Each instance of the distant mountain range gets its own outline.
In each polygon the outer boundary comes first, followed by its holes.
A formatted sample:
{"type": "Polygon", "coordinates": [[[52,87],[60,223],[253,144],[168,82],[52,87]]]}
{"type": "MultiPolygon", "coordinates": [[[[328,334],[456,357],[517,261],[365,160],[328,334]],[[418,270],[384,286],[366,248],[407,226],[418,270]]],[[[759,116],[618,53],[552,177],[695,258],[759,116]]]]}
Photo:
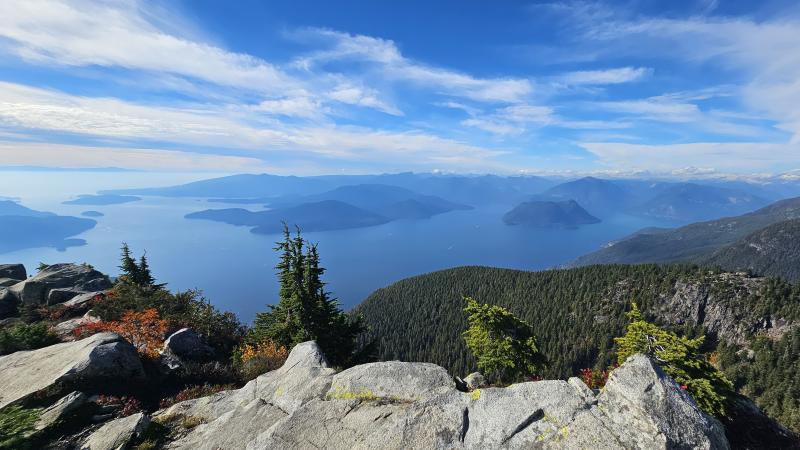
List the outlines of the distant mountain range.
{"type": "Polygon", "coordinates": [[[141,200],[140,197],[124,195],[108,194],[99,194],[97,195],[81,195],[77,198],[72,200],[64,201],[63,204],[74,205],[91,205],[96,206],[122,204],[141,200]]]}
{"type": "Polygon", "coordinates": [[[573,200],[590,215],[600,219],[625,214],[662,220],[671,225],[738,215],[755,210],[792,193],[800,196],[800,185],[790,180],[769,179],[759,184],[740,181],[712,180],[685,182],[639,179],[605,179],[586,177],[559,183],[559,179],[532,176],[450,175],[423,173],[400,173],[372,175],[335,175],[306,177],[244,174],[206,180],[168,187],[103,191],[107,195],[145,195],[204,198],[211,202],[247,205],[267,205],[274,209],[327,200],[341,201],[391,219],[414,217],[428,217],[442,210],[458,209],[465,205],[475,206],[494,205],[512,206],[531,201],[562,202],[573,200]],[[430,198],[403,199],[406,204],[393,205],[391,189],[414,191],[415,195],[436,197],[448,203],[438,205],[430,198]],[[381,186],[382,192],[371,192],[364,186],[381,186]],[[347,192],[355,186],[362,186],[355,192],[347,192]],[[375,196],[378,201],[371,201],[370,195],[375,196]]]}
{"type": "Polygon", "coordinates": [[[636,263],[689,261],[707,264],[718,264],[728,268],[744,268],[752,266],[749,260],[752,255],[748,249],[762,246],[761,257],[752,264],[753,269],[761,269],[767,274],[789,277],[793,272],[792,258],[784,259],[780,267],[768,263],[770,251],[783,251],[791,253],[792,239],[800,239],[794,219],[800,219],[800,197],[779,201],[753,212],[738,216],[696,223],[674,229],[647,229],[615,242],[600,250],[578,258],[572,265],[578,266],[615,263],[636,263]]]}
{"type": "MultiPolygon", "coordinates": [[[[614,181],[587,177],[557,185],[539,194],[533,196],[533,200],[549,200],[554,201],[575,200],[592,215],[602,218],[621,213],[683,222],[705,220],[745,213],[769,204],[770,200],[766,199],[742,189],[690,183],[653,182],[638,180],[614,181]]],[[[771,200],[777,199],[778,195],[773,193],[771,200]]],[[[761,193],[762,189],[753,189],[761,193]]]]}
{"type": "Polygon", "coordinates": [[[275,199],[268,205],[271,209],[264,211],[251,211],[240,208],[209,210],[188,214],[187,218],[219,221],[235,225],[251,226],[253,232],[267,234],[279,232],[284,223],[300,226],[304,231],[320,231],[374,226],[402,219],[423,219],[454,210],[472,209],[470,206],[458,204],[435,196],[419,194],[410,190],[394,186],[371,184],[363,184],[351,186],[343,186],[320,194],[301,196],[286,196],[275,199]]]}
{"type": "Polygon", "coordinates": [[[35,247],[46,247],[65,248],[69,246],[82,245],[84,241],[76,239],[66,239],[90,229],[96,225],[96,221],[89,219],[66,216],[59,216],[52,213],[33,210],[12,201],[0,201],[0,253],[35,247]]]}
{"type": "Polygon", "coordinates": [[[745,237],[730,245],[724,247],[707,256],[696,258],[697,263],[708,266],[718,266],[726,270],[735,271],[749,271],[759,274],[771,276],[777,276],[795,282],[800,282],[800,219],[792,219],[773,224],[757,231],[745,237]]]}
{"type": "Polygon", "coordinates": [[[639,215],[674,220],[690,220],[695,221],[708,220],[721,217],[746,213],[767,205],[771,201],[740,190],[688,183],[682,183],[667,187],[654,197],[639,205],[632,208],[632,212],[639,215]]]}
{"type": "Polygon", "coordinates": [[[286,196],[301,196],[319,194],[339,187],[366,184],[375,184],[393,186],[411,190],[419,194],[438,196],[454,202],[471,205],[494,203],[514,204],[557,183],[553,180],[532,176],[520,176],[504,177],[492,175],[473,176],[406,173],[372,175],[338,175],[303,177],[270,175],[266,174],[256,175],[244,174],[199,181],[172,187],[102,191],[101,193],[124,195],[152,195],[172,197],[193,197],[206,198],[222,201],[232,199],[232,203],[264,203],[286,196]]]}
{"type": "Polygon", "coordinates": [[[523,225],[537,227],[575,228],[581,225],[600,223],[599,219],[591,215],[574,200],[556,202],[552,201],[535,201],[525,202],[517,206],[503,216],[503,221],[508,225],[523,225]]]}
{"type": "Polygon", "coordinates": [[[574,200],[593,215],[600,217],[608,216],[626,209],[632,203],[632,196],[629,190],[612,181],[589,177],[579,179],[557,185],[533,197],[533,200],[548,201],[561,201],[574,200]]]}

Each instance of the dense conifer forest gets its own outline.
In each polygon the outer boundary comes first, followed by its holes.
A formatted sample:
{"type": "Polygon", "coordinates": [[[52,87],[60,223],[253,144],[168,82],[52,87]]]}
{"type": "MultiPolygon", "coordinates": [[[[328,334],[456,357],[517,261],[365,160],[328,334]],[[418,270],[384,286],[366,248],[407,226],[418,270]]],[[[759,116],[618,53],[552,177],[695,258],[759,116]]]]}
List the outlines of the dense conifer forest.
{"type": "Polygon", "coordinates": [[[462,334],[467,327],[463,296],[470,296],[481,302],[503,306],[532,326],[541,350],[547,361],[541,373],[530,375],[548,378],[564,378],[576,375],[581,368],[593,367],[604,368],[615,362],[614,338],[624,333],[631,302],[636,301],[648,319],[688,336],[695,336],[707,330],[685,321],[680,326],[670,323],[672,311],[663,306],[688,284],[710,292],[718,302],[736,313],[737,320],[723,326],[737,330],[738,342],[727,342],[708,332],[706,344],[717,365],[731,377],[737,390],[750,396],[771,415],[795,430],[800,430],[800,408],[796,401],[800,396],[800,327],[792,327],[800,318],[800,287],[775,279],[756,280],[756,293],[743,288],[736,280],[748,278],[745,274],[731,276],[730,281],[721,282],[719,273],[690,265],[607,265],[574,269],[533,272],[481,267],[461,267],[406,279],[375,292],[354,311],[363,316],[373,338],[378,340],[381,359],[435,362],[462,376],[476,369],[476,362],[467,349],[462,334]],[[765,329],[784,331],[777,336],[765,329]]]}

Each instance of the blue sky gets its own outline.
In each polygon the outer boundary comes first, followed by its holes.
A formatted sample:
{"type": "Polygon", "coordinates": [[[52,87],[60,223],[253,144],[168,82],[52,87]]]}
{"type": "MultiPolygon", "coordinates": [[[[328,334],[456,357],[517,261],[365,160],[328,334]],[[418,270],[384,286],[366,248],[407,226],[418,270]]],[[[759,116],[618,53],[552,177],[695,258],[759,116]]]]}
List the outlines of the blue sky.
{"type": "Polygon", "coordinates": [[[11,166],[116,167],[145,170],[255,172],[298,174],[430,171],[477,173],[599,173],[623,175],[645,171],[655,174],[783,173],[800,170],[800,6],[791,1],[590,2],[386,1],[163,1],[30,0],[0,3],[0,164],[11,166]]]}

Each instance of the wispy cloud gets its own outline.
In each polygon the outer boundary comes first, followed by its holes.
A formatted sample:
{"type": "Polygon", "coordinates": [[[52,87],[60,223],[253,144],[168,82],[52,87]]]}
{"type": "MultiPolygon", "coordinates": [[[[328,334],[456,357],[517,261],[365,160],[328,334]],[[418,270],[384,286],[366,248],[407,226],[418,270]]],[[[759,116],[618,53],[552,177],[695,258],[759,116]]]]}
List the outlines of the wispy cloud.
{"type": "Polygon", "coordinates": [[[59,142],[66,134],[70,142],[88,142],[87,146],[61,146],[63,153],[47,153],[33,143],[25,147],[63,162],[70,152],[103,160],[118,146],[125,164],[142,164],[138,158],[188,162],[199,167],[218,156],[232,170],[257,162],[295,162],[298,167],[383,167],[403,170],[440,168],[473,171],[571,159],[579,144],[605,166],[652,163],[669,167],[673,160],[701,167],[729,152],[719,165],[768,166],[779,158],[795,165],[800,137],[800,54],[797,50],[800,16],[755,19],[745,16],[713,16],[717,1],[707,1],[686,17],[650,17],[602,3],[564,2],[535,6],[561,27],[552,59],[541,73],[534,64],[503,72],[504,62],[480,73],[439,63],[432,53],[412,53],[391,39],[323,28],[294,28],[278,38],[293,40],[290,53],[278,59],[235,51],[193,29],[176,11],[154,10],[158,5],[144,0],[32,0],[0,3],[0,56],[33,71],[67,74],[75,80],[90,72],[102,87],[85,91],[70,83],[35,86],[13,75],[0,77],[0,137],[9,141],[59,142]],[[644,143],[640,145],[601,142],[605,139],[644,143]],[[714,77],[695,76],[707,68],[713,69],[714,77]],[[123,94],[128,89],[142,96],[123,94]]]}
{"type": "Polygon", "coordinates": [[[652,74],[654,69],[649,68],[624,67],[604,70],[577,71],[571,72],[562,75],[556,78],[557,81],[568,85],[606,85],[626,83],[640,80],[652,74]]]}
{"type": "Polygon", "coordinates": [[[335,61],[352,61],[370,64],[369,70],[378,71],[383,79],[417,84],[443,94],[477,101],[510,103],[521,102],[533,92],[533,85],[530,80],[518,78],[478,78],[454,70],[433,66],[405,57],[393,41],[369,36],[351,34],[327,29],[307,28],[292,34],[294,38],[310,44],[322,44],[327,47],[298,58],[293,65],[310,71],[316,66],[335,61]]]}
{"type": "Polygon", "coordinates": [[[131,169],[148,170],[243,172],[261,172],[269,170],[269,166],[259,159],[253,158],[222,155],[211,155],[161,149],[137,148],[100,147],[42,143],[20,142],[0,142],[0,157],[4,165],[70,168],[93,168],[116,167],[131,169]]]}
{"type": "Polygon", "coordinates": [[[420,132],[394,132],[371,129],[367,127],[344,127],[331,124],[316,124],[294,125],[254,117],[252,109],[233,105],[210,106],[206,105],[185,105],[180,109],[143,105],[110,98],[96,98],[75,96],[59,92],[0,82],[0,124],[22,130],[43,130],[122,140],[146,140],[204,147],[216,147],[220,152],[226,149],[239,149],[264,158],[289,151],[294,157],[309,156],[340,159],[342,163],[363,161],[401,163],[413,160],[415,165],[439,164],[446,160],[465,168],[480,166],[503,152],[420,132]]]}
{"type": "Polygon", "coordinates": [[[158,28],[151,18],[143,13],[143,6],[134,1],[100,2],[89,0],[27,0],[23,2],[0,2],[0,35],[8,40],[7,50],[27,61],[38,64],[54,64],[68,66],[111,66],[137,70],[170,73],[228,86],[273,94],[282,94],[300,87],[299,83],[270,63],[246,54],[231,52],[215,46],[174,35],[158,28]]]}

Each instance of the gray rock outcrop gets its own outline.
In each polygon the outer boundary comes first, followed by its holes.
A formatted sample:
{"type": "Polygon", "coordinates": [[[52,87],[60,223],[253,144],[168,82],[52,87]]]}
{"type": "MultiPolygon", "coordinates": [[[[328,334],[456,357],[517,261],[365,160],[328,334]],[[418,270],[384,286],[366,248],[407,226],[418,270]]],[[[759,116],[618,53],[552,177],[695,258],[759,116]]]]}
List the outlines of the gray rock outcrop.
{"type": "Polygon", "coordinates": [[[46,305],[54,305],[66,302],[72,299],[77,296],[85,293],[84,291],[72,288],[56,288],[50,290],[47,294],[47,298],[46,305]]]}
{"type": "Polygon", "coordinates": [[[155,415],[161,423],[190,419],[199,424],[168,445],[171,449],[307,449],[441,449],[534,448],[571,449],[600,448],[669,449],[676,448],[725,449],[729,447],[721,425],[701,412],[688,395],[645,356],[635,355],[613,373],[603,393],[597,396],[578,379],[520,383],[504,388],[477,389],[469,393],[458,391],[453,380],[441,367],[425,363],[384,362],[360,365],[336,374],[329,368],[315,342],[297,345],[282,368],[257,377],[243,388],[177,404],[155,415]]]}
{"type": "Polygon", "coordinates": [[[95,301],[106,299],[107,291],[95,291],[93,292],[82,293],[63,303],[63,306],[68,309],[71,315],[78,315],[86,313],[93,305],[95,301]]]}
{"type": "MultiPolygon", "coordinates": [[[[43,304],[48,302],[50,293],[54,289],[67,289],[79,293],[99,291],[111,288],[112,284],[107,276],[87,265],[63,263],[46,266],[34,276],[10,287],[9,290],[22,302],[26,304],[43,304]]],[[[52,299],[64,301],[74,298],[58,294],[52,299]]]]}
{"type": "Polygon", "coordinates": [[[164,346],[160,353],[163,355],[173,356],[181,360],[185,360],[196,361],[205,359],[213,354],[213,349],[204,342],[200,335],[188,328],[183,328],[170,335],[164,342],[164,346]]]}
{"type": "Polygon", "coordinates": [[[7,288],[0,287],[0,319],[2,319],[17,315],[18,312],[19,300],[16,295],[7,288]]]}
{"type": "Polygon", "coordinates": [[[74,391],[61,398],[55,403],[43,411],[35,425],[35,430],[42,430],[52,426],[63,420],[68,419],[71,414],[88,403],[89,396],[79,391],[74,391]]]}
{"type": "Polygon", "coordinates": [[[63,341],[67,341],[74,340],[75,337],[73,332],[79,327],[81,326],[100,321],[100,319],[88,313],[81,317],[66,320],[59,323],[52,327],[51,331],[63,341]]]}
{"type": "Polygon", "coordinates": [[[6,278],[20,280],[25,280],[27,277],[27,273],[24,265],[20,264],[0,264],[0,278],[6,278]]]}
{"type": "Polygon", "coordinates": [[[18,283],[23,280],[8,278],[0,278],[0,287],[9,287],[18,283]]]}
{"type": "Polygon", "coordinates": [[[479,372],[475,372],[470,374],[463,380],[467,389],[471,391],[484,387],[486,385],[486,381],[483,375],[479,372]]]}
{"type": "Polygon", "coordinates": [[[89,436],[79,448],[82,450],[121,450],[126,448],[132,439],[140,435],[146,428],[150,421],[149,417],[140,412],[129,416],[113,420],[105,424],[89,436]]]}
{"type": "Polygon", "coordinates": [[[32,351],[21,351],[0,357],[0,380],[3,380],[0,392],[0,409],[12,403],[24,400],[39,392],[45,392],[49,395],[56,395],[60,392],[67,392],[77,386],[90,386],[108,382],[131,381],[143,377],[144,373],[142,365],[133,346],[115,333],[100,333],[78,341],[57,344],[32,351]]]}

